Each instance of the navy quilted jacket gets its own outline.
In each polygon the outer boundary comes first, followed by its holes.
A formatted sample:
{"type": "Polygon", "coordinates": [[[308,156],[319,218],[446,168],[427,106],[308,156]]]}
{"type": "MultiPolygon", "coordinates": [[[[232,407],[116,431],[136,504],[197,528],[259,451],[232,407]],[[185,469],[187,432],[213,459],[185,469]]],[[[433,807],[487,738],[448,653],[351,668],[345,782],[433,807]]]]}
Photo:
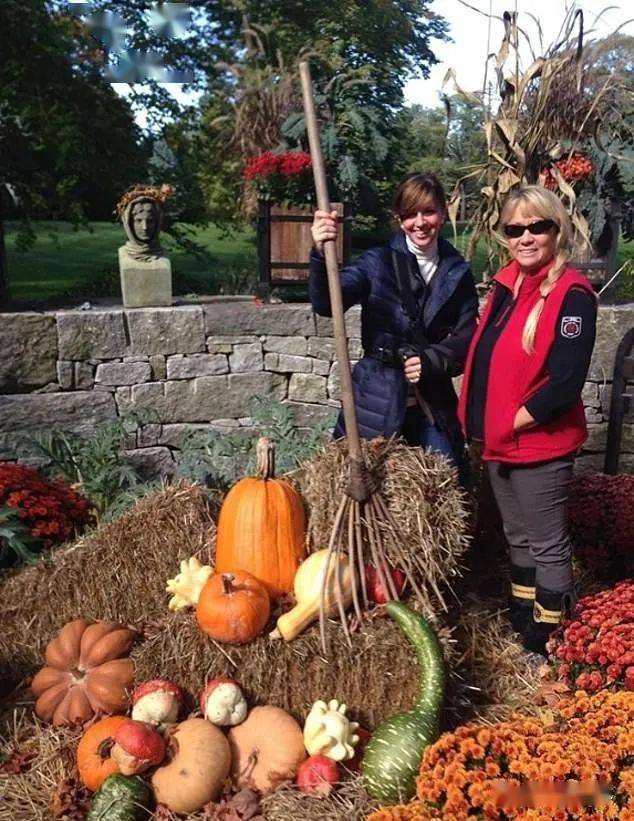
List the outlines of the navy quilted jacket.
{"type": "MultiPolygon", "coordinates": [[[[419,387],[433,414],[438,427],[454,435],[460,430],[456,414],[457,398],[450,378],[462,373],[470,340],[475,330],[478,307],[478,298],[469,265],[451,244],[440,238],[438,268],[429,285],[424,286],[413,254],[408,251],[403,232],[398,231],[387,246],[371,248],[340,272],[344,310],[361,303],[362,345],[366,353],[380,347],[395,350],[405,347],[420,354],[422,359],[422,375],[419,387]],[[416,322],[427,343],[421,344],[403,307],[397,278],[393,268],[392,251],[405,256],[411,282],[418,288],[417,299],[420,309],[416,322]]],[[[388,366],[365,355],[353,369],[353,382],[360,433],[363,438],[400,434],[405,416],[408,387],[402,369],[388,366]]],[[[323,316],[331,316],[325,260],[313,250],[310,261],[309,294],[314,311],[323,316]]],[[[344,434],[343,419],[340,414],[334,435],[344,434]]]]}

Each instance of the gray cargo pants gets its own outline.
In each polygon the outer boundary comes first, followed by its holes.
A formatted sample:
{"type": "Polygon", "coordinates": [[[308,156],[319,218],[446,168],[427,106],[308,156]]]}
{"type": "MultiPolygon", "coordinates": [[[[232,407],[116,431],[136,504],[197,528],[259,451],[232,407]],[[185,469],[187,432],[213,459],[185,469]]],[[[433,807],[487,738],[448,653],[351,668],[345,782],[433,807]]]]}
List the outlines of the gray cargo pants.
{"type": "Polygon", "coordinates": [[[574,455],[534,465],[515,465],[497,462],[487,462],[490,483],[503,521],[503,529],[510,548],[511,563],[519,567],[536,569],[536,587],[555,592],[568,592],[573,586],[570,538],[568,532],[567,501],[573,474],[574,455]]]}

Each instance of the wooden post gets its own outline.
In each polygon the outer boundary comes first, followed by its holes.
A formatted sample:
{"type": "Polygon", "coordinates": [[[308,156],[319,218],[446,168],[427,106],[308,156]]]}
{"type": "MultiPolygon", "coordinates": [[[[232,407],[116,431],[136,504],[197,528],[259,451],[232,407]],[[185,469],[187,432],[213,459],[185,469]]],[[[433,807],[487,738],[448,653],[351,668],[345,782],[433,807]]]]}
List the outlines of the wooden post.
{"type": "Polygon", "coordinates": [[[4,225],[4,185],[0,185],[0,308],[5,308],[9,306],[10,300],[8,269],[5,240],[4,225]]]}
{"type": "Polygon", "coordinates": [[[626,333],[618,347],[615,360],[610,407],[604,469],[605,474],[616,474],[618,470],[624,416],[631,408],[633,397],[626,391],[628,381],[634,381],[634,327],[626,333]]]}
{"type": "Polygon", "coordinates": [[[270,224],[270,202],[260,201],[259,204],[257,237],[258,249],[258,279],[257,296],[263,300],[268,301],[270,296],[270,281],[271,277],[270,258],[271,245],[270,224]]]}

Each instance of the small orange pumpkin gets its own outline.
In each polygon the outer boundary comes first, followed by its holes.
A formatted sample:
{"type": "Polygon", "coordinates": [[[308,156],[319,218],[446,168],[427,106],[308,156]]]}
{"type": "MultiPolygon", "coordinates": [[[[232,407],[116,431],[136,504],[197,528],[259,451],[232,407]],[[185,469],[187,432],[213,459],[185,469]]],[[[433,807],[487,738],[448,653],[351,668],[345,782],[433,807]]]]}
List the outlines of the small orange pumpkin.
{"type": "Polygon", "coordinates": [[[294,576],[304,556],[305,520],[303,504],[300,495],[289,483],[274,476],[274,445],[269,439],[261,438],[257,444],[257,476],[241,479],[227,494],[221,509],[217,529],[216,572],[222,573],[240,570],[250,573],[264,585],[273,600],[292,591],[294,576]]]}
{"type": "Polygon", "coordinates": [[[238,571],[234,573],[216,574],[208,579],[201,592],[197,605],[196,613],[198,624],[203,631],[216,641],[237,644],[246,643],[253,640],[264,629],[270,614],[270,603],[268,594],[264,586],[249,573],[238,571]]]}
{"type": "Polygon", "coordinates": [[[79,741],[76,757],[80,780],[90,790],[94,792],[98,790],[106,779],[111,775],[119,772],[119,767],[117,763],[111,756],[111,751],[114,745],[114,737],[118,729],[130,719],[124,716],[109,716],[97,722],[88,728],[79,741]]]}
{"type": "Polygon", "coordinates": [[[127,708],[134,679],[134,662],[126,657],[137,634],[119,623],[100,621],[93,623],[84,619],[78,619],[66,624],[48,645],[45,652],[46,665],[34,677],[31,688],[36,698],[35,711],[39,718],[56,726],[83,724],[97,712],[108,713],[119,713],[127,708]]]}

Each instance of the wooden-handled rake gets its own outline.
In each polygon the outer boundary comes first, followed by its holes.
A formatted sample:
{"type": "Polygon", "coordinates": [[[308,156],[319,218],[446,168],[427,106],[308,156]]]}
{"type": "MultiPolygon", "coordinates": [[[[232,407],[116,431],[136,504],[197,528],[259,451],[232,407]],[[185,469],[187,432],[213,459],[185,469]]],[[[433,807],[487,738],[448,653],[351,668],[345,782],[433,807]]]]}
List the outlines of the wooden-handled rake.
{"type": "MultiPolygon", "coordinates": [[[[412,567],[413,559],[398,549],[402,542],[398,526],[379,488],[379,482],[366,465],[362,451],[354,399],[351,370],[344,319],[343,303],[335,243],[326,241],[324,247],[337,359],[339,366],[343,410],[348,448],[348,481],[337,509],[328,545],[328,561],[321,588],[320,617],[320,632],[322,648],[327,651],[325,627],[326,599],[334,597],[347,641],[351,645],[350,632],[346,619],[340,556],[347,555],[352,585],[352,601],[356,617],[362,619],[362,609],[367,609],[368,599],[365,575],[365,564],[367,560],[375,566],[380,582],[390,599],[398,600],[399,594],[390,573],[384,543],[386,536],[394,544],[409,582],[422,602],[424,597],[416,582],[412,567]]],[[[327,212],[331,211],[313,95],[310,68],[306,61],[299,63],[305,116],[313,169],[318,209],[327,212]]]]}

